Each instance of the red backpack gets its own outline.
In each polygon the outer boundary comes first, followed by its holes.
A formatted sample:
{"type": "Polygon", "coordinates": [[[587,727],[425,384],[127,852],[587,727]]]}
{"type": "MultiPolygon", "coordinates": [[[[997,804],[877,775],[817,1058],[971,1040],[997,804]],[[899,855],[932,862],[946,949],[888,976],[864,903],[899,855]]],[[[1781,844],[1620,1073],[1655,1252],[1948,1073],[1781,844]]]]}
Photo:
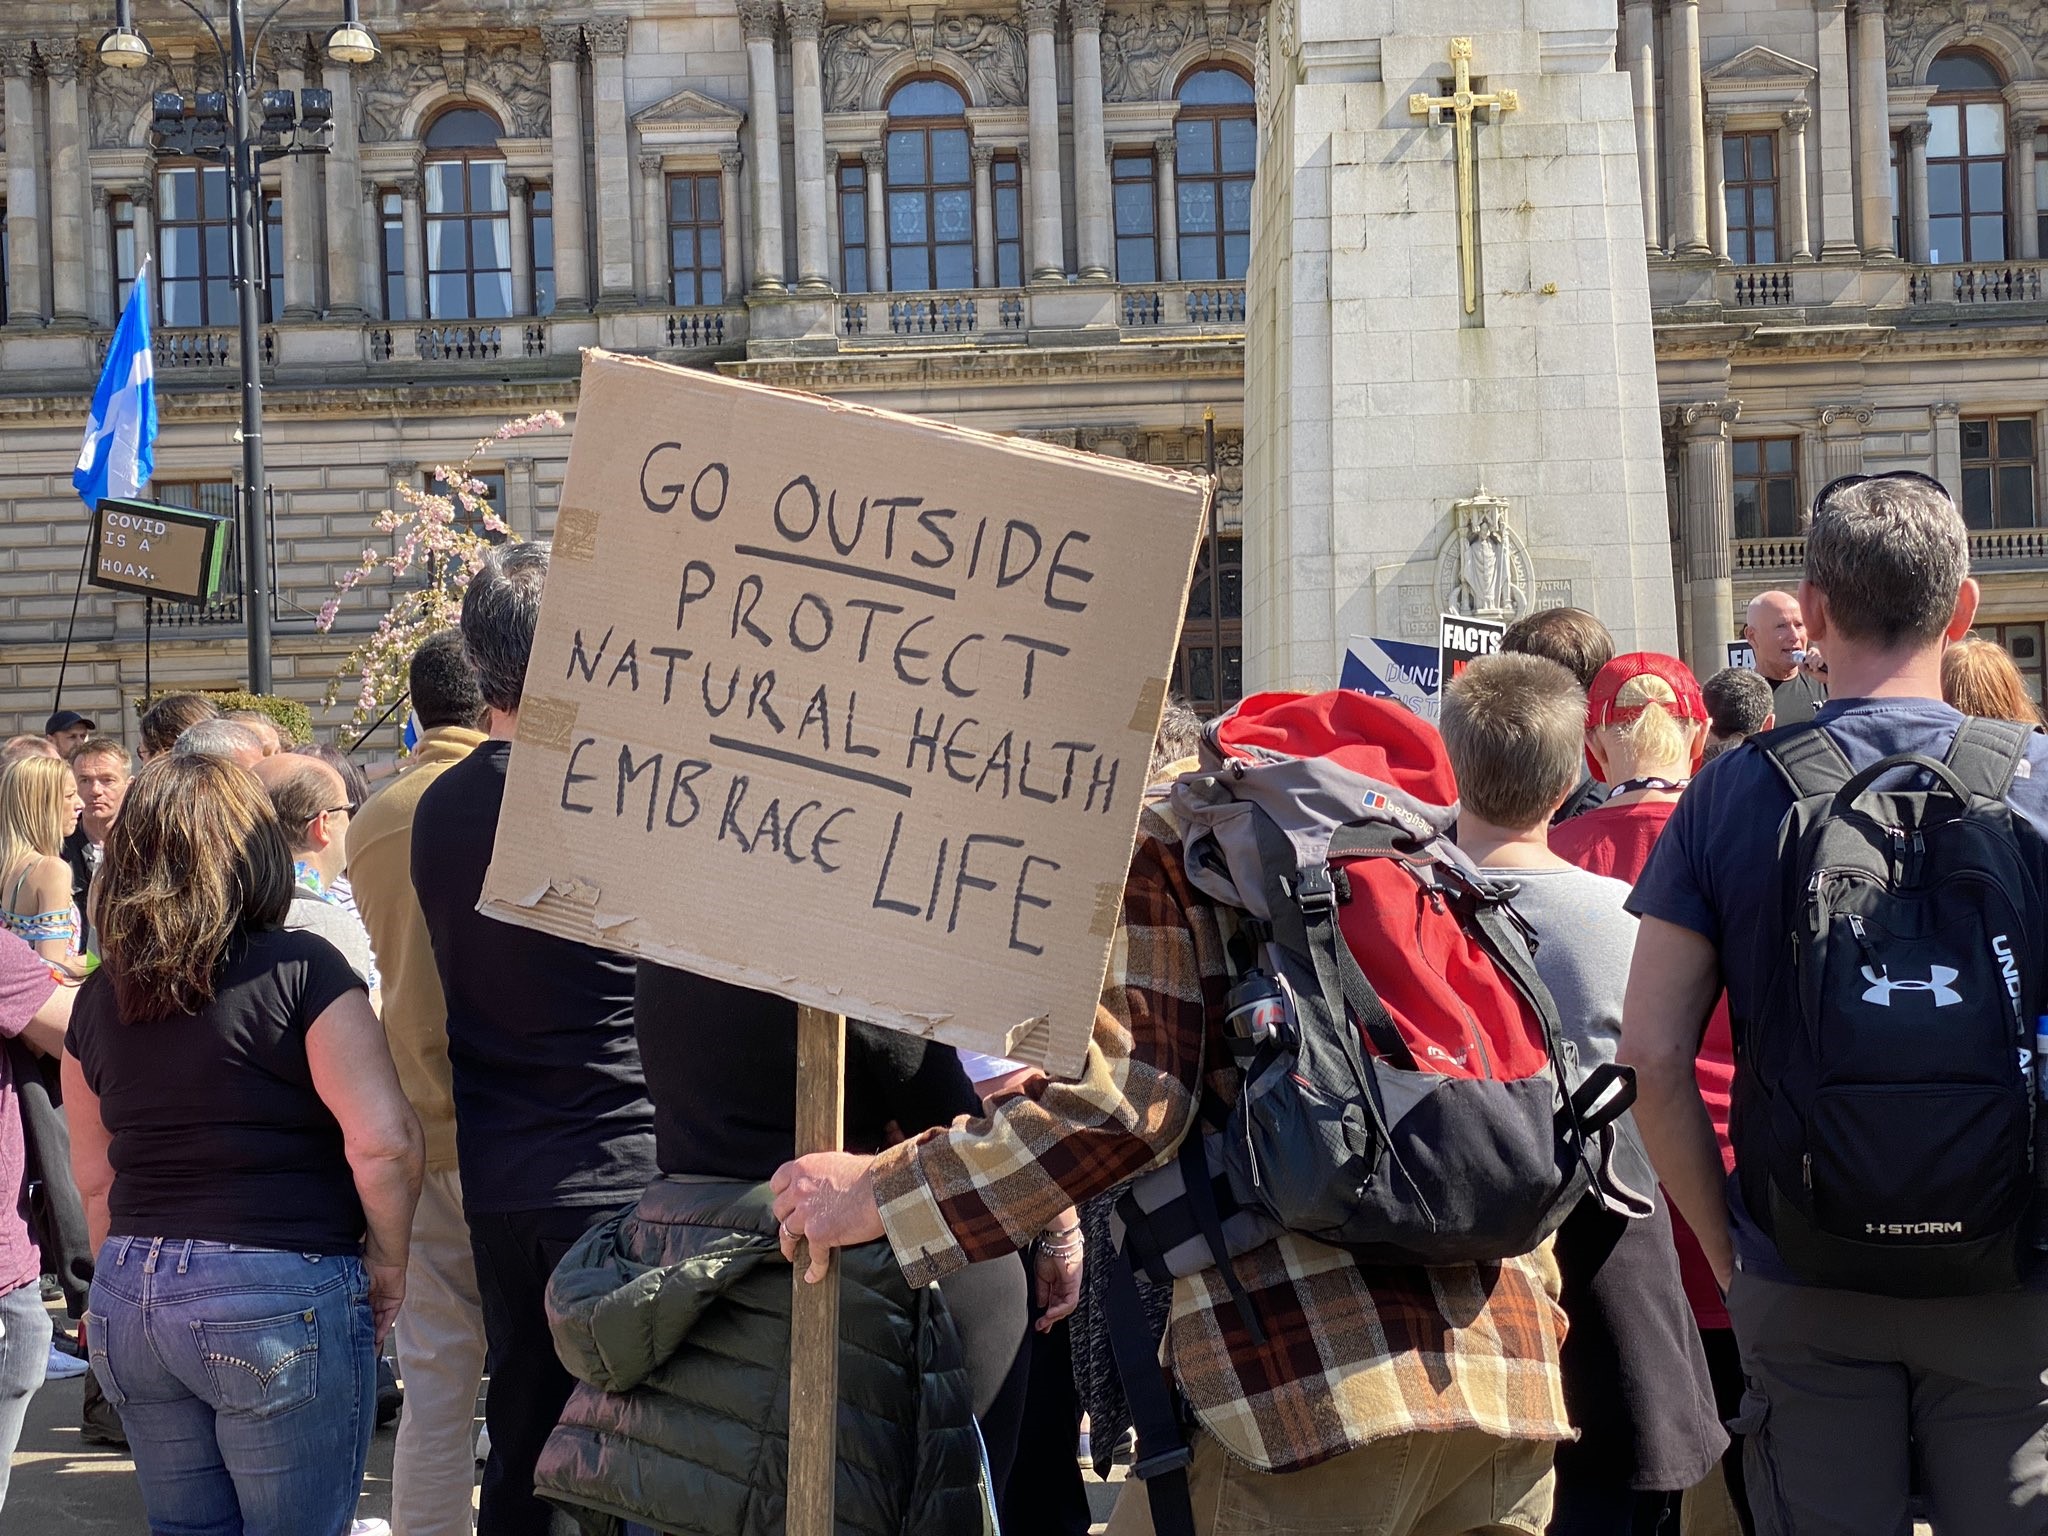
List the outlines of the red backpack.
{"type": "MultiPolygon", "coordinates": [[[[1141,1270],[1188,1273],[1223,1257],[1186,1241],[1191,1232],[1234,1227],[1224,1246],[1236,1253],[1284,1228],[1354,1251],[1362,1260],[1432,1264],[1501,1259],[1533,1250],[1558,1226],[1601,1171],[1606,1129],[1633,1102],[1633,1077],[1612,1064],[1581,1076],[1533,962],[1531,936],[1510,906],[1515,887],[1476,868],[1445,836],[1456,816],[1454,780],[1435,729],[1389,701],[1343,692],[1254,695],[1208,728],[1202,770],[1172,788],[1191,883],[1241,917],[1225,1035],[1244,1084],[1221,1132],[1206,1139],[1210,1179],[1189,1180],[1186,1169],[1126,1198],[1125,1225],[1141,1270]],[[1220,1187],[1218,1220],[1162,1213],[1192,1181],[1220,1187]]],[[[1641,1210],[1639,1191],[1606,1190],[1621,1208],[1641,1210]]]]}

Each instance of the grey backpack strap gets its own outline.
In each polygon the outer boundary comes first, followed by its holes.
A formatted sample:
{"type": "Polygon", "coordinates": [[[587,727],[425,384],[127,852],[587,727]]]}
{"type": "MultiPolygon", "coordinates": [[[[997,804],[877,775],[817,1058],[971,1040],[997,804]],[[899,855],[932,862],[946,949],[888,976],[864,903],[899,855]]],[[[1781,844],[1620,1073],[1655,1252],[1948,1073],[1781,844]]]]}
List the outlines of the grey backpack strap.
{"type": "Polygon", "coordinates": [[[1964,720],[1944,761],[1972,794],[1999,800],[2006,798],[2033,731],[2021,723],[1972,717],[1964,720]]]}
{"type": "Polygon", "coordinates": [[[1775,741],[1763,748],[1766,757],[1787,784],[1797,800],[1838,793],[1854,776],[1854,768],[1830,733],[1820,725],[1795,728],[1783,741],[1775,741]]]}

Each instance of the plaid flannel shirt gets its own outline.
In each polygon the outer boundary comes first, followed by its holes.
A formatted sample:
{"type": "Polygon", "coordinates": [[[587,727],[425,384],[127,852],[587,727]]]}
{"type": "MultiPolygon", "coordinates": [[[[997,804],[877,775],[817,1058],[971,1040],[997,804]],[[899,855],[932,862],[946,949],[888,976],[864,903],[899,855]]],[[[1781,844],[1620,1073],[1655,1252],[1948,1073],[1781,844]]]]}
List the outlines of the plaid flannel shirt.
{"type": "MultiPolygon", "coordinates": [[[[1165,1351],[1178,1383],[1205,1429],[1249,1465],[1278,1472],[1304,1467],[1389,1436],[1471,1428],[1514,1440],[1570,1439],[1558,1358],[1564,1325],[1551,1249],[1501,1263],[1430,1268],[1358,1264],[1343,1251],[1288,1233],[1233,1262],[1267,1336],[1261,1345],[1246,1330],[1218,1271],[1177,1280],[1165,1351]]],[[[1185,876],[1178,831],[1164,805],[1151,804],[1143,816],[1083,1075],[1072,1083],[1042,1081],[997,1103],[991,1117],[935,1129],[880,1155],[874,1184],[888,1239],[913,1285],[1024,1246],[1063,1210],[1167,1161],[1194,1120],[1204,1067],[1211,1090],[1228,1103],[1239,1087],[1220,1031],[1229,979],[1224,918],[1185,876]]]]}

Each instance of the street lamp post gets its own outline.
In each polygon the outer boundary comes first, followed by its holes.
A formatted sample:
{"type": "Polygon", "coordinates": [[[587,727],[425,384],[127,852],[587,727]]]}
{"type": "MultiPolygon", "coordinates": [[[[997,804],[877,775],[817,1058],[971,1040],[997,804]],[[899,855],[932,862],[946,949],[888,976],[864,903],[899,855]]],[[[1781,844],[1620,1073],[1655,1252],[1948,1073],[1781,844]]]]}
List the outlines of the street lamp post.
{"type": "MultiPolygon", "coordinates": [[[[262,433],[263,415],[260,344],[264,231],[260,165],[288,154],[325,153],[332,116],[332,93],[321,89],[263,92],[261,121],[252,119],[244,0],[227,0],[227,40],[193,0],[179,0],[205,24],[221,59],[226,87],[224,98],[201,92],[190,103],[178,92],[160,92],[155,99],[152,133],[158,148],[220,160],[227,172],[235,234],[234,285],[238,300],[243,477],[240,526],[243,543],[243,611],[247,631],[249,688],[258,695],[271,692],[271,573],[264,513],[266,485],[262,433]]],[[[153,52],[132,24],[131,0],[117,0],[115,25],[98,43],[99,58],[110,68],[133,69],[147,65],[153,52]]],[[[329,33],[325,46],[329,58],[345,66],[369,62],[378,55],[377,39],[360,22],[357,0],[346,0],[344,20],[329,33]]],[[[259,23],[255,44],[290,0],[281,0],[259,23]]]]}

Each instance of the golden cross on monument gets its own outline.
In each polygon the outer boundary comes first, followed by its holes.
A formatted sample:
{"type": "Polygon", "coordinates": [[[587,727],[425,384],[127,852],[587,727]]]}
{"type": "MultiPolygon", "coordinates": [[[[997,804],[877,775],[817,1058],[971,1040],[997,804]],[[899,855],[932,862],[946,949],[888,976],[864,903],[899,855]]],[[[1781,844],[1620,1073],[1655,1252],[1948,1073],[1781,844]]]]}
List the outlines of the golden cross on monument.
{"type": "Polygon", "coordinates": [[[1431,117],[1440,110],[1454,114],[1459,233],[1464,313],[1475,314],[1478,303],[1476,173],[1473,115],[1476,108],[1488,108],[1498,113],[1519,110],[1518,91],[1508,89],[1476,95],[1471,89],[1470,70],[1473,49],[1470,37],[1457,37],[1450,40],[1449,51],[1455,74],[1453,95],[1437,98],[1420,92],[1409,95],[1409,109],[1412,116],[1431,117]]]}

